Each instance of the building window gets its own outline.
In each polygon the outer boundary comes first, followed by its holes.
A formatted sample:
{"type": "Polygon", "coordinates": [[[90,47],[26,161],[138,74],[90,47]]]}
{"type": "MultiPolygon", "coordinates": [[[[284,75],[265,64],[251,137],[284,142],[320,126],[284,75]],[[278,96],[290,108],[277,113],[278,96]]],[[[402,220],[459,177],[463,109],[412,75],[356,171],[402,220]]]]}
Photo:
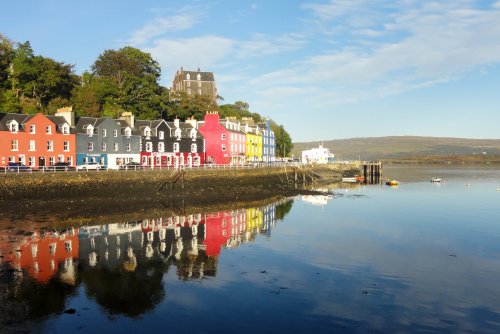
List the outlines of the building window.
{"type": "Polygon", "coordinates": [[[131,130],[132,129],[129,128],[125,129],[125,135],[128,137],[132,136],[131,135],[131,130]]]}
{"type": "Polygon", "coordinates": [[[118,130],[116,129],[114,130],[113,131],[113,135],[114,137],[118,137],[118,130]]]}
{"type": "Polygon", "coordinates": [[[226,151],[226,147],[223,143],[222,146],[222,151],[226,151]]]}
{"type": "Polygon", "coordinates": [[[106,137],[107,135],[107,129],[102,129],[102,137],[106,137]]]}
{"type": "Polygon", "coordinates": [[[93,142],[88,142],[88,151],[93,151],[93,142]]]}
{"type": "Polygon", "coordinates": [[[158,145],[158,152],[164,152],[165,150],[165,146],[164,142],[159,142],[158,145]]]}
{"type": "Polygon", "coordinates": [[[8,126],[10,131],[14,133],[17,133],[18,131],[18,123],[15,121],[11,121],[7,123],[8,126]]]}
{"type": "Polygon", "coordinates": [[[64,124],[61,126],[61,130],[62,134],[69,134],[69,126],[66,124],[64,124]]]}
{"type": "Polygon", "coordinates": [[[114,143],[114,150],[115,152],[118,151],[119,147],[118,143],[114,143]]]}
{"type": "Polygon", "coordinates": [[[53,142],[54,141],[51,140],[47,141],[47,151],[53,151],[53,142]]]}
{"type": "Polygon", "coordinates": [[[179,143],[174,143],[173,146],[173,152],[175,152],[175,153],[179,152],[180,148],[180,147],[179,143]]]}
{"type": "Polygon", "coordinates": [[[36,132],[36,126],[34,125],[30,125],[30,131],[29,129],[30,133],[29,131],[30,134],[35,134],[36,132]]]}
{"type": "Polygon", "coordinates": [[[146,151],[148,152],[152,152],[152,142],[146,142],[146,151]]]}
{"type": "Polygon", "coordinates": [[[64,162],[64,156],[62,155],[58,155],[58,162],[64,162]]]}
{"type": "Polygon", "coordinates": [[[190,80],[190,76],[189,72],[186,76],[186,79],[189,80],[190,80]]]}
{"type": "Polygon", "coordinates": [[[52,127],[50,126],[46,126],[46,134],[52,134],[52,127]]]}
{"type": "Polygon", "coordinates": [[[54,165],[55,161],[54,157],[52,156],[50,157],[49,158],[49,163],[50,165],[54,165]]]}
{"type": "Polygon", "coordinates": [[[31,167],[35,166],[35,158],[33,157],[29,157],[29,164],[31,167]]]}
{"type": "Polygon", "coordinates": [[[151,130],[149,129],[145,129],[144,134],[145,136],[149,138],[151,135],[151,130]]]}
{"type": "Polygon", "coordinates": [[[131,151],[131,144],[130,143],[126,143],[126,150],[127,152],[131,151]]]}
{"type": "Polygon", "coordinates": [[[11,151],[18,151],[18,140],[12,140],[11,143],[11,151]]]}
{"type": "Polygon", "coordinates": [[[222,134],[221,138],[223,139],[221,140],[225,140],[226,138],[226,134],[222,134]]]}
{"type": "Polygon", "coordinates": [[[15,161],[15,157],[13,156],[9,156],[8,161],[9,159],[9,163],[14,163],[15,161]]]}
{"type": "Polygon", "coordinates": [[[89,137],[92,137],[93,133],[93,128],[89,126],[88,125],[86,132],[89,137]]]}
{"type": "Polygon", "coordinates": [[[190,81],[187,81],[186,85],[188,86],[186,87],[190,87],[190,81]]]}
{"type": "Polygon", "coordinates": [[[197,151],[197,144],[192,144],[191,147],[191,151],[192,153],[196,153],[197,151]]]}
{"type": "MultiPolygon", "coordinates": [[[[201,79],[201,75],[199,74],[197,74],[197,80],[200,81],[201,79]]],[[[198,83],[201,84],[201,83],[202,82],[198,83]]]]}
{"type": "Polygon", "coordinates": [[[102,146],[101,147],[102,151],[106,151],[107,147],[107,143],[106,142],[102,142],[102,146]]]}
{"type": "Polygon", "coordinates": [[[159,131],[159,139],[162,140],[164,139],[164,131],[159,131]]]}

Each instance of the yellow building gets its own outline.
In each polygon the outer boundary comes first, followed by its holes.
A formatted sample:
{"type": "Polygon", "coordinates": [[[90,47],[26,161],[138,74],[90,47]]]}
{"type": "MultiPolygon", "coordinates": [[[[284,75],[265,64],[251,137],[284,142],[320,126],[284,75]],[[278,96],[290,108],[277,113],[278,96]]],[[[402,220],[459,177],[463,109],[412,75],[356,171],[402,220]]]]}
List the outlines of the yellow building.
{"type": "Polygon", "coordinates": [[[246,134],[246,162],[259,162],[263,160],[262,137],[261,133],[258,126],[252,126],[246,123],[243,129],[246,134]]]}
{"type": "Polygon", "coordinates": [[[261,209],[259,208],[249,208],[247,209],[246,210],[246,231],[245,236],[247,241],[248,240],[252,239],[252,236],[260,232],[260,228],[261,228],[263,221],[263,213],[261,209]]]}

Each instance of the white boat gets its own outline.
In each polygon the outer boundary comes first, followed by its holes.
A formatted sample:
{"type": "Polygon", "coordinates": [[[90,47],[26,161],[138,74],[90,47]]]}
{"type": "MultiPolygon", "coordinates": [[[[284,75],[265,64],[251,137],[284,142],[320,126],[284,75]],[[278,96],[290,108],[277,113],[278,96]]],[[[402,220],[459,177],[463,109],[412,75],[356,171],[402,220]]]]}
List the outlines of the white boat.
{"type": "Polygon", "coordinates": [[[354,183],[358,181],[357,180],[356,177],[343,177],[342,180],[342,182],[354,183]]]}
{"type": "Polygon", "coordinates": [[[433,184],[434,182],[438,183],[442,181],[440,178],[433,178],[430,180],[433,184]]]}

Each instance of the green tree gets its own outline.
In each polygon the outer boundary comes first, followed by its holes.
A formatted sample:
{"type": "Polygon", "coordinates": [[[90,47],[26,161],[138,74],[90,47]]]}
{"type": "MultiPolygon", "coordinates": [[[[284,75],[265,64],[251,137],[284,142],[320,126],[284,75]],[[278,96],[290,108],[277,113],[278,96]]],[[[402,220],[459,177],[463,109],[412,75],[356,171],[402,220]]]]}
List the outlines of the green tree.
{"type": "Polygon", "coordinates": [[[0,35],[0,91],[7,88],[7,80],[9,76],[9,69],[13,58],[15,53],[14,54],[13,42],[1,34],[0,35]]]}
{"type": "Polygon", "coordinates": [[[284,129],[283,125],[279,125],[273,121],[270,121],[271,127],[275,135],[276,149],[276,157],[288,157],[290,154],[293,147],[292,140],[288,132],[284,129]]]}
{"type": "Polygon", "coordinates": [[[138,118],[147,119],[151,119],[158,118],[165,107],[165,100],[162,96],[162,90],[158,82],[161,72],[159,64],[151,57],[151,55],[133,47],[125,47],[118,50],[105,50],[91,67],[94,75],[101,80],[101,93],[105,93],[103,97],[103,108],[102,112],[107,114],[113,113],[117,110],[122,110],[132,111],[138,118]]]}

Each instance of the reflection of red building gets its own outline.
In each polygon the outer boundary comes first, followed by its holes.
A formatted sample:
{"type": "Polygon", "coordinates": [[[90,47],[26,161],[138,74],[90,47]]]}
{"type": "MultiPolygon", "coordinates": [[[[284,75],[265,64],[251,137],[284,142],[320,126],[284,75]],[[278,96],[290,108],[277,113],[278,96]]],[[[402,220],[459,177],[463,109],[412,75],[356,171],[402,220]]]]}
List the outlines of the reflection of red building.
{"type": "Polygon", "coordinates": [[[207,214],[205,220],[205,238],[204,243],[206,247],[206,252],[207,256],[212,256],[217,257],[220,253],[221,247],[227,243],[227,241],[231,236],[231,226],[232,228],[231,220],[231,216],[230,212],[226,211],[221,211],[211,214],[207,214]]]}
{"type": "MultiPolygon", "coordinates": [[[[38,281],[43,283],[47,282],[58,272],[60,263],[64,266],[73,265],[73,259],[78,258],[78,253],[79,243],[78,236],[72,229],[65,233],[52,233],[41,237],[36,235],[26,239],[22,242],[17,251],[17,255],[13,262],[13,266],[27,271],[29,275],[38,281]]],[[[65,268],[71,271],[74,268],[65,268]]]]}

